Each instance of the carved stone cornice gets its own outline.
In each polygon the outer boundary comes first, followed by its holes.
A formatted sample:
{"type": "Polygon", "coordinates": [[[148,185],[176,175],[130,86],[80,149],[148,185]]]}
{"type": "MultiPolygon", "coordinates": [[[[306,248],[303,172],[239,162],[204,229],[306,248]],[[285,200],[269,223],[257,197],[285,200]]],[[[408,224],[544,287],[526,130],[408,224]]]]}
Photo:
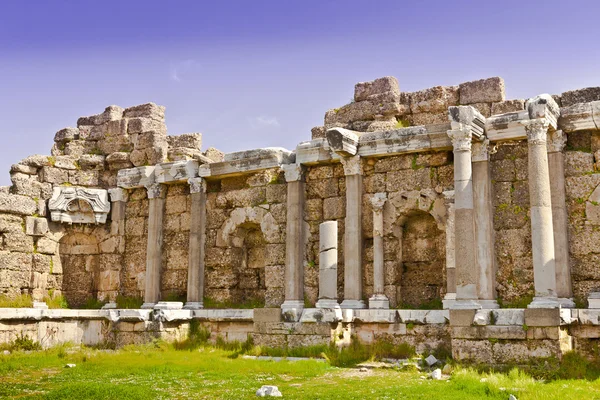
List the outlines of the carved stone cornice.
{"type": "Polygon", "coordinates": [[[304,181],[305,175],[306,170],[304,166],[300,164],[286,164],[281,167],[284,172],[284,177],[285,175],[286,182],[291,182],[304,181]]]}
{"type": "Polygon", "coordinates": [[[557,130],[548,135],[547,140],[547,150],[549,153],[558,152],[562,152],[566,146],[567,140],[567,135],[561,130],[557,130]]]}
{"type": "Polygon", "coordinates": [[[206,192],[206,183],[205,179],[198,177],[194,177],[196,178],[190,178],[189,177],[188,182],[190,186],[190,193],[202,193],[206,192]]]}
{"type": "Polygon", "coordinates": [[[166,186],[162,184],[154,183],[144,186],[146,187],[148,199],[164,198],[166,195],[166,186]]]}
{"type": "Polygon", "coordinates": [[[49,202],[49,208],[52,221],[70,223],[93,223],[97,224],[106,222],[107,216],[110,210],[110,203],[108,199],[108,192],[104,189],[92,189],[80,187],[61,187],[53,188],[53,195],[49,202]]]}
{"type": "Polygon", "coordinates": [[[363,170],[362,161],[360,156],[354,156],[350,157],[344,157],[340,159],[343,166],[345,176],[358,175],[363,175],[364,171],[363,170]]]}

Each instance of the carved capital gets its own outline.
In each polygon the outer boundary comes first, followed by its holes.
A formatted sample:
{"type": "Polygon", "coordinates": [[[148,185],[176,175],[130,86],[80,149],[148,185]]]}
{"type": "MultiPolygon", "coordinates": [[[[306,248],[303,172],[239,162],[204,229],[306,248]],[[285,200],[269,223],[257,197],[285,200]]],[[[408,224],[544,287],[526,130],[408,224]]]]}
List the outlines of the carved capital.
{"type": "Polygon", "coordinates": [[[119,188],[112,188],[107,190],[110,196],[110,201],[113,202],[126,202],[128,199],[128,193],[125,189],[119,188]]]}
{"type": "Polygon", "coordinates": [[[305,169],[301,164],[285,164],[281,166],[285,176],[286,182],[304,181],[305,169]]]}
{"type": "Polygon", "coordinates": [[[360,156],[353,156],[351,157],[344,157],[340,159],[343,166],[345,176],[354,175],[362,175],[363,173],[362,161],[360,156]]]}
{"type": "Polygon", "coordinates": [[[381,213],[383,210],[383,208],[387,199],[387,194],[385,193],[376,193],[371,199],[371,205],[372,203],[373,211],[376,213],[381,213]]]}
{"type": "Polygon", "coordinates": [[[530,144],[546,144],[547,140],[548,129],[550,125],[549,121],[545,118],[536,119],[527,121],[524,121],[524,125],[526,132],[529,145],[530,144]]]}
{"type": "Polygon", "coordinates": [[[160,198],[164,198],[166,194],[166,186],[161,184],[155,183],[146,186],[148,198],[151,199],[160,198]]]}
{"type": "Polygon", "coordinates": [[[548,135],[547,144],[547,150],[549,153],[558,152],[562,152],[566,145],[567,141],[567,137],[565,133],[561,130],[557,130],[548,135]]]}
{"type": "Polygon", "coordinates": [[[197,177],[193,178],[188,178],[188,182],[190,186],[190,193],[202,193],[206,192],[206,183],[205,179],[197,177]]]}
{"type": "Polygon", "coordinates": [[[490,148],[489,144],[489,140],[487,138],[480,142],[476,142],[472,143],[472,162],[487,161],[489,160],[489,155],[493,153],[490,148]]]}
{"type": "Polygon", "coordinates": [[[454,151],[471,151],[472,138],[471,129],[467,126],[461,124],[460,129],[454,129],[447,132],[451,140],[453,147],[454,151]]]}

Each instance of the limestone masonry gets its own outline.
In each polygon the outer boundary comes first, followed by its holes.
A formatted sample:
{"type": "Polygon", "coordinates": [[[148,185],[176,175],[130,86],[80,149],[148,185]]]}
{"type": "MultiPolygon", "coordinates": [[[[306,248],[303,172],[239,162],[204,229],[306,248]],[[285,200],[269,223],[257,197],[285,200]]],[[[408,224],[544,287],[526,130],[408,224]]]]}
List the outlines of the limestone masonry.
{"type": "Polygon", "coordinates": [[[128,108],[110,106],[101,114],[79,118],[77,127],[58,130],[50,155],[33,155],[11,166],[12,186],[0,188],[0,294],[10,297],[29,293],[35,301],[63,294],[72,310],[22,309],[0,309],[0,342],[9,342],[18,334],[27,334],[47,345],[67,340],[85,344],[141,342],[155,337],[176,338],[186,334],[190,319],[199,319],[215,336],[273,346],[294,346],[347,341],[353,336],[367,342],[380,338],[411,343],[419,352],[442,346],[451,349],[456,359],[490,362],[524,361],[531,357],[561,356],[566,350],[592,351],[600,336],[600,88],[588,88],[555,95],[542,94],[530,99],[506,100],[503,79],[496,77],[448,87],[439,86],[412,93],[401,92],[396,78],[386,77],[356,84],[353,102],[325,113],[324,125],[312,129],[312,138],[293,149],[267,148],[225,154],[213,148],[202,151],[202,134],[167,135],[164,107],[150,103],[128,108]],[[141,310],[115,310],[116,297],[144,299],[141,310]],[[108,302],[104,310],[76,310],[91,299],[108,302]],[[205,302],[229,309],[209,309],[205,302]]]}

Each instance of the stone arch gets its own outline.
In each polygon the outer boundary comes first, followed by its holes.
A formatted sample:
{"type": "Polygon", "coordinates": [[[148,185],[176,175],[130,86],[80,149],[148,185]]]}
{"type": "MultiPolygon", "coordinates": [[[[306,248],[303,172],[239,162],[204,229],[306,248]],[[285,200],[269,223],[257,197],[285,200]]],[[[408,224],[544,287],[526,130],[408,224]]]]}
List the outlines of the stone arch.
{"type": "Polygon", "coordinates": [[[447,202],[444,197],[433,190],[427,189],[419,191],[401,192],[391,195],[386,206],[384,231],[388,239],[393,240],[396,245],[393,264],[396,292],[396,299],[399,304],[411,307],[417,307],[440,302],[446,292],[446,260],[447,202]]]}
{"type": "Polygon", "coordinates": [[[229,300],[235,303],[244,302],[257,299],[264,302],[267,307],[279,307],[284,299],[283,281],[284,277],[285,245],[285,227],[278,224],[268,209],[259,206],[255,207],[235,208],[217,232],[216,247],[221,248],[224,254],[224,261],[215,268],[207,272],[207,283],[227,292],[229,300]]]}

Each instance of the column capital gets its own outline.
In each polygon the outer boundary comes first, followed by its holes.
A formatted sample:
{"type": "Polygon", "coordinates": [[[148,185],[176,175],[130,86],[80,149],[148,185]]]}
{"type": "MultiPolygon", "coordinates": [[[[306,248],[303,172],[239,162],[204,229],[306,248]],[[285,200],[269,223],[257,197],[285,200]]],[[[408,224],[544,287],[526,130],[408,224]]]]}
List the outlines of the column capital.
{"type": "Polygon", "coordinates": [[[200,177],[195,177],[193,178],[188,178],[188,183],[190,186],[190,193],[205,193],[206,191],[206,180],[200,177]]]}
{"type": "Polygon", "coordinates": [[[448,114],[452,129],[447,132],[452,142],[455,151],[466,151],[471,149],[471,145],[472,139],[481,140],[484,138],[485,117],[472,106],[451,106],[448,110],[448,114]]]}
{"type": "Polygon", "coordinates": [[[151,183],[153,184],[146,185],[147,194],[149,199],[162,198],[164,198],[166,194],[166,186],[158,183],[151,183]]]}
{"type": "Polygon", "coordinates": [[[528,100],[525,107],[531,120],[544,119],[555,129],[557,128],[557,121],[560,115],[560,108],[551,95],[547,94],[542,94],[528,100]]]}
{"type": "Polygon", "coordinates": [[[305,167],[300,164],[285,164],[280,167],[284,173],[286,182],[304,181],[305,175],[305,167]]]}
{"type": "Polygon", "coordinates": [[[112,189],[108,189],[108,194],[109,192],[111,202],[119,202],[117,201],[126,202],[128,199],[128,193],[125,189],[119,188],[110,188],[112,189]]]}
{"type": "Polygon", "coordinates": [[[489,141],[486,137],[483,141],[477,142],[472,143],[472,162],[489,161],[489,155],[494,154],[496,150],[490,147],[489,141]]]}
{"type": "Polygon", "coordinates": [[[381,213],[383,210],[383,208],[387,199],[387,194],[385,193],[377,193],[373,195],[374,196],[370,199],[371,201],[372,207],[374,212],[377,213],[381,213]]]}
{"type": "Polygon", "coordinates": [[[345,176],[356,175],[363,175],[363,169],[361,157],[357,155],[350,157],[342,157],[340,160],[343,166],[345,176]]]}
{"type": "Polygon", "coordinates": [[[561,152],[563,151],[566,145],[567,141],[567,137],[565,133],[561,130],[557,130],[548,135],[547,142],[547,149],[548,153],[561,152]]]}
{"type": "Polygon", "coordinates": [[[523,121],[523,123],[527,136],[528,143],[533,144],[546,144],[547,142],[548,130],[550,126],[550,122],[544,118],[539,118],[526,121],[523,121]]]}

